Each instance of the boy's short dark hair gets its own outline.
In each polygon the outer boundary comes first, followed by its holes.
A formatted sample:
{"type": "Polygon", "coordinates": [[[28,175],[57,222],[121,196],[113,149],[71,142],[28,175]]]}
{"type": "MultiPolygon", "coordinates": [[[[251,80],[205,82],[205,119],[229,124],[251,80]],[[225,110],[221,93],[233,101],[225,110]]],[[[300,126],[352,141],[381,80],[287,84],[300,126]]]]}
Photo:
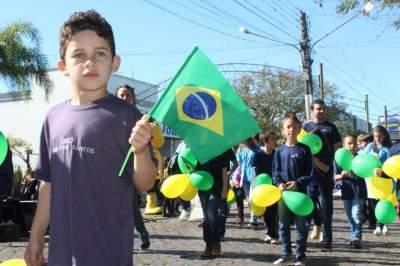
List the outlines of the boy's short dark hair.
{"type": "Polygon", "coordinates": [[[310,106],[311,110],[314,110],[314,105],[318,104],[319,105],[323,105],[321,106],[325,107],[325,103],[324,101],[320,99],[315,99],[317,100],[313,100],[310,106]]]}
{"type": "Polygon", "coordinates": [[[113,58],[116,54],[115,49],[115,45],[113,33],[111,25],[106,21],[107,20],[94,10],[90,10],[83,12],[76,12],[72,14],[69,18],[62,26],[60,30],[59,40],[60,44],[60,57],[63,61],[65,58],[65,54],[67,46],[73,35],[85,30],[91,30],[95,32],[100,37],[104,38],[109,44],[111,52],[113,58]]]}
{"type": "Polygon", "coordinates": [[[282,127],[285,121],[290,119],[291,120],[297,123],[299,128],[301,127],[301,123],[299,119],[294,114],[290,113],[287,114],[286,113],[282,120],[282,127]]]}
{"type": "Polygon", "coordinates": [[[125,85],[118,86],[115,90],[115,95],[117,95],[117,94],[119,90],[119,89],[124,88],[128,89],[131,93],[132,96],[135,97],[135,88],[127,84],[123,84],[125,85]]]}
{"type": "Polygon", "coordinates": [[[265,145],[270,140],[272,136],[276,136],[277,135],[273,132],[269,131],[262,131],[260,135],[260,139],[261,143],[263,143],[265,145]]]}

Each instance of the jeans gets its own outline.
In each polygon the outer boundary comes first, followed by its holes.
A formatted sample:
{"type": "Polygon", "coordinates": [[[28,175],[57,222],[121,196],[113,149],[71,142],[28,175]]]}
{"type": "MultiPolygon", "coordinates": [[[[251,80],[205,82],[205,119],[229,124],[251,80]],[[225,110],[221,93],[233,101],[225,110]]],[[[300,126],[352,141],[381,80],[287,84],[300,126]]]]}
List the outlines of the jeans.
{"type": "MultiPolygon", "coordinates": [[[[250,199],[251,189],[252,191],[251,183],[248,181],[244,181],[243,184],[243,189],[245,193],[246,197],[247,198],[249,203],[249,207],[251,207],[250,204],[250,199]]],[[[251,217],[250,221],[253,223],[257,223],[257,217],[252,213],[251,212],[251,217]]],[[[250,209],[251,211],[251,208],[250,209]]]]}
{"type": "Polygon", "coordinates": [[[207,191],[200,191],[198,192],[201,203],[202,208],[204,217],[203,230],[203,238],[207,245],[211,245],[220,242],[221,232],[219,211],[221,204],[221,190],[213,188],[207,191]]]}
{"type": "Polygon", "coordinates": [[[322,224],[323,237],[323,241],[330,243],[332,242],[332,227],[333,205],[332,186],[329,184],[319,184],[318,189],[312,190],[314,191],[308,193],[314,203],[315,208],[311,215],[312,219],[317,217],[314,221],[315,225],[318,225],[318,216],[320,217],[322,224]],[[314,214],[316,210],[317,214],[314,214]]]}
{"type": "Polygon", "coordinates": [[[307,245],[308,227],[307,222],[307,218],[302,216],[295,215],[285,205],[281,199],[278,203],[279,227],[279,233],[281,240],[281,253],[284,258],[292,254],[291,247],[291,243],[290,224],[292,219],[294,220],[296,227],[296,258],[301,259],[305,258],[305,254],[307,245]]]}
{"type": "Polygon", "coordinates": [[[147,234],[147,232],[139,206],[139,196],[137,188],[134,185],[133,187],[133,199],[132,206],[134,221],[134,227],[139,234],[141,236],[145,234],[147,234]]]}
{"type": "Polygon", "coordinates": [[[344,206],[345,211],[349,221],[351,228],[352,236],[352,240],[356,239],[361,240],[362,238],[362,226],[364,218],[363,215],[363,211],[365,200],[366,199],[350,199],[348,200],[343,200],[344,206]]]}
{"type": "MultiPolygon", "coordinates": [[[[375,209],[377,204],[379,200],[375,199],[368,199],[369,205],[370,203],[373,211],[374,217],[375,215],[375,209]]],[[[378,228],[382,229],[383,227],[385,225],[376,220],[376,228],[380,227],[378,228]]]]}

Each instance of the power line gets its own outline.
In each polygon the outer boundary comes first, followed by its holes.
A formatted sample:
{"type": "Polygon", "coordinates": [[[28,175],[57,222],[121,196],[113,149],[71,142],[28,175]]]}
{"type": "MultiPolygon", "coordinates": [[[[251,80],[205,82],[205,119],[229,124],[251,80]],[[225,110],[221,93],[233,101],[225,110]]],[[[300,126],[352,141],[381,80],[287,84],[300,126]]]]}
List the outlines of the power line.
{"type": "MultiPolygon", "coordinates": [[[[240,2],[236,0],[233,1],[247,10],[251,13],[255,15],[259,18],[271,25],[280,31],[284,33],[288,36],[292,38],[293,38],[297,43],[298,39],[294,37],[289,33],[273,23],[267,19],[263,17],[253,10],[252,10],[240,2]]],[[[245,0],[245,2],[252,6],[252,7],[258,9],[254,5],[250,3],[245,0]]]]}
{"type": "Polygon", "coordinates": [[[152,2],[149,0],[143,0],[149,4],[154,6],[164,11],[177,17],[181,19],[189,22],[198,26],[215,32],[223,35],[228,36],[233,38],[250,42],[260,43],[262,42],[247,39],[228,33],[224,32],[209,26],[199,23],[198,22],[188,18],[182,16],[175,12],[161,6],[152,2]]]}

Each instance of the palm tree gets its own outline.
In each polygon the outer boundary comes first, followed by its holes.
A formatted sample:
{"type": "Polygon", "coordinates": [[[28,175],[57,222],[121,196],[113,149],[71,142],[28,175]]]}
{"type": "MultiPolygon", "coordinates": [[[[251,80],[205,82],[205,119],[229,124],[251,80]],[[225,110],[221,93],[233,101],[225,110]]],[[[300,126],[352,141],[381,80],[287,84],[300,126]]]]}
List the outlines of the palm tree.
{"type": "Polygon", "coordinates": [[[53,88],[53,84],[49,77],[47,72],[48,66],[48,61],[46,55],[41,52],[41,40],[39,32],[31,23],[25,22],[16,22],[0,30],[0,79],[4,80],[8,86],[15,90],[18,94],[27,98],[29,95],[32,79],[35,79],[36,83],[43,88],[44,88],[46,101],[53,88]]]}

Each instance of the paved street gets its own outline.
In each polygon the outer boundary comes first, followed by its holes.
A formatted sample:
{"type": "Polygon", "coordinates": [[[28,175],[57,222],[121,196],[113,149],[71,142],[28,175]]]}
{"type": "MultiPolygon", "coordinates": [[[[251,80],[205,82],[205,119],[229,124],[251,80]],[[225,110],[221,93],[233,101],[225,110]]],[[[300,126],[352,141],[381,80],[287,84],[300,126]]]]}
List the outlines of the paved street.
{"type": "MultiPolygon", "coordinates": [[[[279,245],[263,244],[264,233],[262,229],[254,230],[244,226],[240,227],[234,224],[234,217],[229,218],[227,225],[226,242],[222,242],[223,256],[213,260],[204,261],[199,259],[200,251],[204,248],[201,229],[193,222],[183,222],[175,218],[166,219],[159,216],[147,217],[147,227],[151,235],[151,248],[145,252],[138,251],[138,242],[135,240],[134,257],[136,265],[268,265],[279,256],[279,245]]],[[[334,244],[332,252],[321,252],[316,240],[309,242],[307,265],[400,265],[400,223],[396,219],[396,223],[389,226],[390,235],[377,237],[368,229],[364,229],[364,247],[360,250],[350,249],[347,243],[350,237],[349,227],[343,211],[341,200],[335,200],[334,227],[334,244]]],[[[0,243],[0,261],[12,258],[22,258],[26,244],[26,240],[16,242],[0,243]]]]}

